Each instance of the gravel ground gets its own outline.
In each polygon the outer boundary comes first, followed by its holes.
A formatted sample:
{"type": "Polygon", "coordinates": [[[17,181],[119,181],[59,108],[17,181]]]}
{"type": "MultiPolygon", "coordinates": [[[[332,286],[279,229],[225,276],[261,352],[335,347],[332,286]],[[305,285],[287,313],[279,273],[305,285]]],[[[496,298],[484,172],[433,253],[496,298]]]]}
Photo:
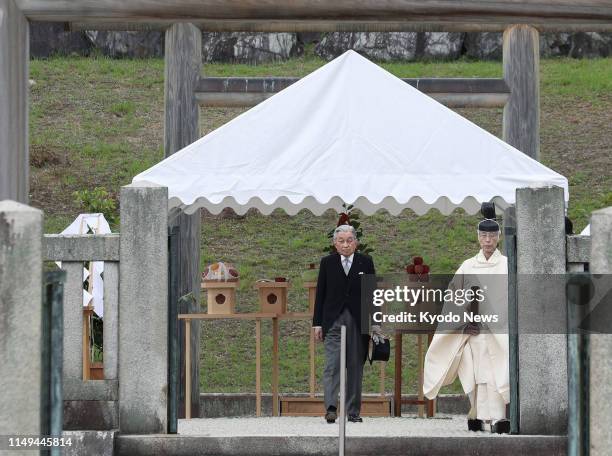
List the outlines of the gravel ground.
{"type": "MultiPolygon", "coordinates": [[[[326,423],[322,417],[261,417],[259,418],[209,418],[185,420],[179,420],[178,429],[179,434],[218,437],[259,436],[337,436],[339,432],[339,423],[331,424],[326,423]]],[[[452,415],[436,415],[436,418],[424,419],[409,417],[396,418],[380,417],[373,418],[365,417],[363,423],[346,423],[346,436],[376,436],[380,437],[417,436],[445,437],[452,436],[475,436],[482,437],[487,436],[496,437],[488,432],[467,432],[467,425],[465,416],[452,415]]]]}

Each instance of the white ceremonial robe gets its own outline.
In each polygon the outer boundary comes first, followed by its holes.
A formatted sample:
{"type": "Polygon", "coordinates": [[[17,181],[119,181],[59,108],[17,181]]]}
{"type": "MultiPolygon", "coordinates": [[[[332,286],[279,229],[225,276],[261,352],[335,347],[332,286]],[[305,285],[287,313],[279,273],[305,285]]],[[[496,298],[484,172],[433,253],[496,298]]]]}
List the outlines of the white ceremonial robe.
{"type": "Polygon", "coordinates": [[[433,399],[437,396],[441,387],[450,384],[458,375],[464,391],[469,396],[472,407],[468,417],[494,421],[505,418],[505,404],[509,403],[509,343],[507,331],[507,258],[496,249],[492,256],[487,260],[481,250],[476,256],[467,260],[459,267],[449,287],[451,289],[470,289],[476,280],[480,287],[486,289],[486,302],[480,304],[479,314],[496,313],[499,317],[499,324],[489,325],[490,330],[482,329],[479,335],[459,334],[436,332],[429,347],[425,358],[423,391],[426,397],[433,399]],[[488,284],[484,274],[495,274],[489,278],[493,281],[488,284]]]}

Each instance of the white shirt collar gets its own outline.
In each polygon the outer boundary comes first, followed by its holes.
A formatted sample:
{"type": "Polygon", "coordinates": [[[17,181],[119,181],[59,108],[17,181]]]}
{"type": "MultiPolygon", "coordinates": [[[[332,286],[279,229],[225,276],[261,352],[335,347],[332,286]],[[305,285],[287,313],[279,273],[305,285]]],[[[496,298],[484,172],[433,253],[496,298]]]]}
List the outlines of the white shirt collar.
{"type": "MultiPolygon", "coordinates": [[[[349,261],[349,264],[352,264],[354,256],[354,253],[348,257],[349,261]]],[[[343,256],[345,255],[340,254],[341,261],[342,265],[347,257],[343,256]]]]}

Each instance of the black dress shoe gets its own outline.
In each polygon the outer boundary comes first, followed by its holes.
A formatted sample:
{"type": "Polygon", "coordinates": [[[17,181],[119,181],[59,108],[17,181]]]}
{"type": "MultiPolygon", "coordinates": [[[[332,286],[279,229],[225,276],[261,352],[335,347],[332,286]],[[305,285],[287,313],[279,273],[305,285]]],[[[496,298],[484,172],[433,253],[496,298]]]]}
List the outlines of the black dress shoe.
{"type": "Polygon", "coordinates": [[[484,429],[484,424],[482,420],[476,419],[468,419],[468,430],[471,431],[483,431],[484,429]]]}
{"type": "Polygon", "coordinates": [[[494,424],[491,425],[491,433],[504,434],[502,433],[509,434],[510,432],[510,424],[509,420],[500,420],[494,424]]]}
{"type": "Polygon", "coordinates": [[[348,421],[351,422],[359,422],[359,423],[363,422],[363,419],[358,415],[349,415],[348,417],[348,421]]]}
{"type": "Polygon", "coordinates": [[[337,408],[333,406],[329,406],[327,410],[325,416],[325,420],[329,423],[335,423],[335,422],[337,418],[337,408]]]}

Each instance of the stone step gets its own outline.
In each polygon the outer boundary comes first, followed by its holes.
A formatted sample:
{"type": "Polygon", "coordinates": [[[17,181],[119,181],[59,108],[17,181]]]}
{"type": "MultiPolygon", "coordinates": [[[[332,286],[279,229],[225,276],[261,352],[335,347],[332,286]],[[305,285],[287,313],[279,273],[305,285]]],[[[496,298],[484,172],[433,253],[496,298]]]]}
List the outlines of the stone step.
{"type": "MultiPolygon", "coordinates": [[[[134,435],[126,436],[118,435],[115,441],[115,456],[140,456],[156,454],[175,456],[213,455],[218,456],[267,456],[338,455],[338,438],[329,436],[249,436],[229,437],[166,435],[134,435]]],[[[387,437],[346,437],[345,455],[359,455],[392,456],[396,455],[427,456],[447,455],[460,456],[486,455],[507,456],[525,455],[534,456],[566,456],[566,438],[562,436],[475,436],[466,434],[465,436],[439,437],[427,436],[387,437]]]]}
{"type": "MultiPolygon", "coordinates": [[[[258,418],[227,418],[179,420],[178,435],[118,435],[115,440],[115,454],[129,456],[156,454],[173,455],[216,455],[223,456],[246,455],[250,456],[267,455],[338,455],[339,423],[329,424],[321,417],[262,417],[258,418]]],[[[434,418],[422,419],[411,417],[394,418],[388,417],[364,418],[364,423],[346,423],[346,455],[353,455],[462,455],[480,455],[489,454],[514,456],[519,455],[566,455],[567,436],[551,436],[499,435],[488,432],[470,432],[464,415],[438,415],[434,418]]]]}
{"type": "Polygon", "coordinates": [[[62,435],[65,444],[61,449],[62,456],[114,456],[114,444],[116,432],[115,430],[104,431],[84,430],[78,431],[63,431],[62,435]]]}

